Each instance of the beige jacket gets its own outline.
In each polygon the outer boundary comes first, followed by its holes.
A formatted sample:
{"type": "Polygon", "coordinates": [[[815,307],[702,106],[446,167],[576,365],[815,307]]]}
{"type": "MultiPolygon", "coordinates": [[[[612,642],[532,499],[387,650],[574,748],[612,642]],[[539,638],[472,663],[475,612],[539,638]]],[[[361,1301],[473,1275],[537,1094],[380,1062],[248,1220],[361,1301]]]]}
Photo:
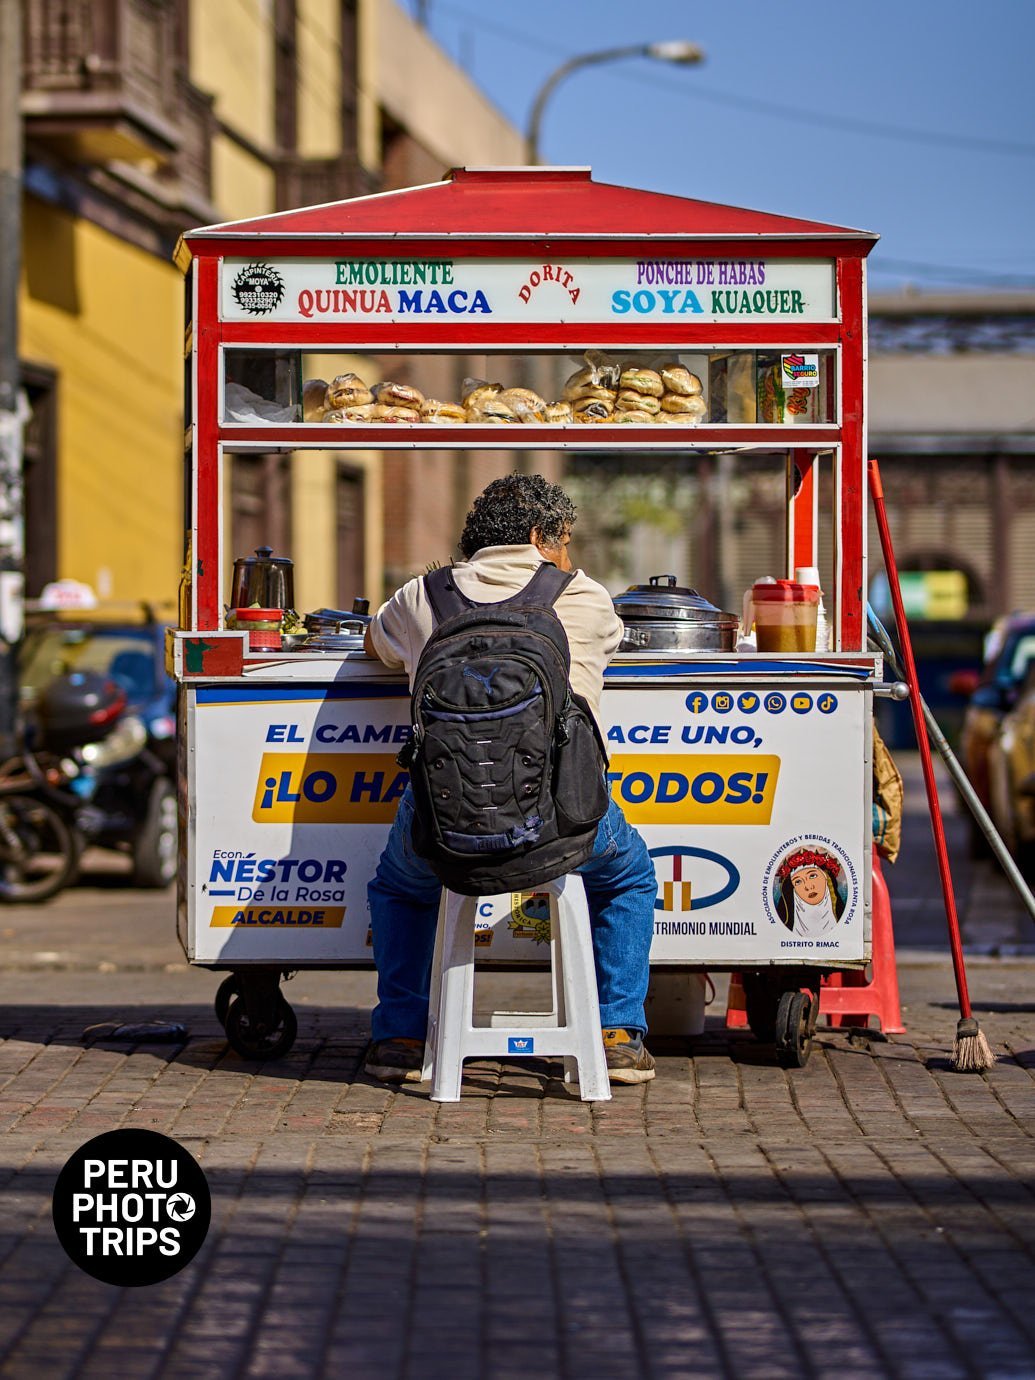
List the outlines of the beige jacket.
{"type": "MultiPolygon", "coordinates": [[[[617,649],[624,629],[606,589],[578,570],[554,607],[567,635],[571,657],[570,679],[573,690],[587,699],[598,719],[604,669],[617,649]]],[[[404,668],[412,685],[417,660],[433,629],[433,615],[425,594],[423,578],[415,578],[400,588],[378,611],[370,625],[370,638],[381,662],[392,668],[404,668]]],[[[475,602],[490,604],[507,598],[525,586],[543,559],[534,545],[484,547],[470,559],[453,566],[454,579],[461,593],[475,602]]]]}

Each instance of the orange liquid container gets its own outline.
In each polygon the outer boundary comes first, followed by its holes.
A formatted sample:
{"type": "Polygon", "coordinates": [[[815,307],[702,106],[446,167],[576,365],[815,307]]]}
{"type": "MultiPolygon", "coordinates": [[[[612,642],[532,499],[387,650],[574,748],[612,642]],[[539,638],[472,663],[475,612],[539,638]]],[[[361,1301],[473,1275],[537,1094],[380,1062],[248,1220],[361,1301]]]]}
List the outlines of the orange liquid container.
{"type": "Polygon", "coordinates": [[[820,590],[818,586],[800,584],[790,580],[779,580],[772,582],[758,582],[751,588],[757,648],[759,652],[795,653],[815,651],[820,590]]]}

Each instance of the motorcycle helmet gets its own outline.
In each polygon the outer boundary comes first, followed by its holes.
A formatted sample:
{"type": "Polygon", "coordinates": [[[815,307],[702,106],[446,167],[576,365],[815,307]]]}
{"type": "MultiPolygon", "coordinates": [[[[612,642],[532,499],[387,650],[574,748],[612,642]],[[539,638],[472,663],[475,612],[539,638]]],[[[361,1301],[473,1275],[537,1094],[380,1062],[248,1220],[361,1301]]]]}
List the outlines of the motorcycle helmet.
{"type": "Polygon", "coordinates": [[[127,703],[126,694],[112,679],[98,671],[72,671],[55,678],[43,689],[38,702],[37,712],[43,747],[55,752],[67,752],[74,748],[102,740],[111,732],[127,703]]]}

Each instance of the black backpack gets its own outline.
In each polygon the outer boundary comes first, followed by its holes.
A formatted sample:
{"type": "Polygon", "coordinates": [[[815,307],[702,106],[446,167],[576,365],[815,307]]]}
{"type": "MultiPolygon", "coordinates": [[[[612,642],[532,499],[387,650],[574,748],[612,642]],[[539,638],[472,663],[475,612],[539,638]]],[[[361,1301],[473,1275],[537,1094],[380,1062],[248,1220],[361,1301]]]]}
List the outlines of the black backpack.
{"type": "Polygon", "coordinates": [[[479,895],[529,889],[574,870],[591,856],[599,821],[607,810],[606,752],[589,705],[569,687],[569,641],[552,605],[573,577],[544,562],[521,592],[498,603],[477,604],[460,593],[447,566],[423,577],[436,625],[418,660],[412,692],[412,737],[398,758],[409,769],[416,807],[414,846],[444,884],[460,894],[479,895]]]}

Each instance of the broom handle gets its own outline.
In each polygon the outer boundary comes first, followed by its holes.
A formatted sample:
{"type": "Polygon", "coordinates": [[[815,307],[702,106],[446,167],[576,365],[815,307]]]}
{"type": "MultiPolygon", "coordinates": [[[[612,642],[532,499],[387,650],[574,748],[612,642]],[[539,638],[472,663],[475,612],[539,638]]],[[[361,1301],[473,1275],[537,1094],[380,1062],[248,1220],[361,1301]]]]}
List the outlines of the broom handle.
{"type": "Polygon", "coordinates": [[[971,1010],[947,847],[917,675],[894,556],[879,470],[876,460],[871,458],[868,463],[869,481],[906,676],[910,691],[910,705],[919,748],[943,895],[953,967],[961,1017],[970,1019],[971,1010]]]}

